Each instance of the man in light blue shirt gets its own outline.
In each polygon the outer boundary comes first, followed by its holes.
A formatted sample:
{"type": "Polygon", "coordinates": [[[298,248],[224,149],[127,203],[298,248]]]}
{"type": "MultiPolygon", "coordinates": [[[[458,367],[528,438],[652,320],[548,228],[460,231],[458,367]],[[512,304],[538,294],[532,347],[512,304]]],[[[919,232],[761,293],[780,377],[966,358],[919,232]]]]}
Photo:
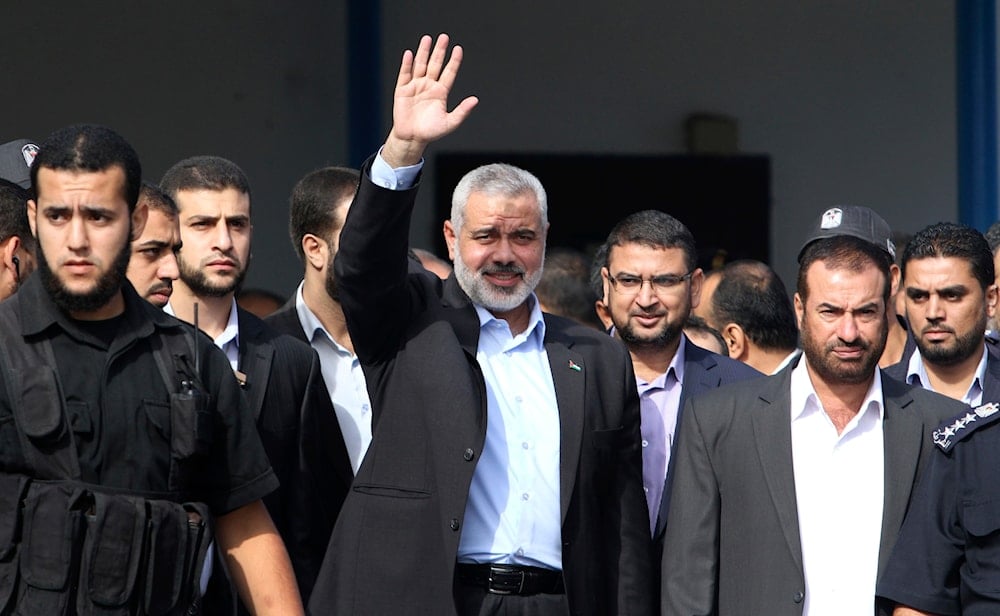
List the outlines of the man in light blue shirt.
{"type": "Polygon", "coordinates": [[[890,376],[929,389],[974,406],[999,401],[1000,389],[1000,360],[990,356],[985,336],[988,319],[994,316],[998,299],[992,253],[986,240],[980,232],[967,226],[951,223],[936,223],[920,231],[907,243],[902,256],[902,286],[907,314],[916,344],[916,350],[910,358],[885,370],[890,376]],[[989,389],[995,389],[992,394],[983,396],[989,389]]]}
{"type": "Polygon", "coordinates": [[[356,191],[359,177],[358,170],[344,167],[326,167],[308,173],[294,186],[290,200],[289,232],[293,247],[304,264],[304,276],[292,299],[264,321],[279,331],[294,336],[310,344],[319,355],[324,381],[333,404],[354,474],[358,470],[372,437],[371,408],[364,375],[352,344],[340,302],[333,267],[342,226],[356,191]]]}
{"type": "Polygon", "coordinates": [[[363,166],[359,190],[345,222],[335,265],[337,284],[349,331],[366,377],[373,410],[373,439],[338,519],[310,606],[312,613],[473,615],[497,613],[526,616],[531,614],[644,615],[653,613],[648,517],[642,495],[638,396],[626,348],[596,329],[541,312],[534,290],[541,276],[548,225],[545,190],[532,174],[509,165],[491,164],[468,172],[453,192],[451,217],[443,226],[455,274],[444,281],[408,267],[409,224],[426,146],[456,129],[478,102],[470,96],[448,113],[447,98],[463,55],[460,46],[448,53],[448,37],[442,34],[435,45],[425,36],[416,52],[404,52],[394,98],[394,125],[381,151],[363,166]]]}

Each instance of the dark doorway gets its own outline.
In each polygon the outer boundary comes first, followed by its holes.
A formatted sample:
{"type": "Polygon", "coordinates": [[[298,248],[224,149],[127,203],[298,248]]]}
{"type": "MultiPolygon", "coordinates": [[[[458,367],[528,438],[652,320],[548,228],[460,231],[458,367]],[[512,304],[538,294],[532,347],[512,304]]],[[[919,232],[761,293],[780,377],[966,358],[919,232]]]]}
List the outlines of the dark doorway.
{"type": "MultiPolygon", "coordinates": [[[[770,159],[764,155],[719,156],[655,155],[528,154],[521,153],[442,153],[436,157],[436,211],[439,221],[449,218],[451,193],[461,176],[477,166],[494,162],[505,162],[529,170],[540,179],[548,194],[550,229],[547,245],[573,247],[591,254],[604,240],[613,225],[627,214],[645,209],[660,209],[676,217],[692,231],[699,248],[699,265],[707,270],[732,260],[746,258],[768,261],[770,223],[770,159]]],[[[440,235],[436,248],[440,254],[448,254],[440,235]]]]}

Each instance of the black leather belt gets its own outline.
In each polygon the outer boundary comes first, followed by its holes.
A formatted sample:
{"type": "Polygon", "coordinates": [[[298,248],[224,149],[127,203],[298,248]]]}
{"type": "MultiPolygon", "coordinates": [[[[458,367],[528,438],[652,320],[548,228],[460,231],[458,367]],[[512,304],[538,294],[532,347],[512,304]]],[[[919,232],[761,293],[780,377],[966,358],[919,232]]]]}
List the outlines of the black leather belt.
{"type": "Polygon", "coordinates": [[[456,563],[456,579],[463,583],[485,588],[489,593],[505,595],[563,594],[565,590],[561,571],[536,567],[499,564],[476,564],[456,563]]]}

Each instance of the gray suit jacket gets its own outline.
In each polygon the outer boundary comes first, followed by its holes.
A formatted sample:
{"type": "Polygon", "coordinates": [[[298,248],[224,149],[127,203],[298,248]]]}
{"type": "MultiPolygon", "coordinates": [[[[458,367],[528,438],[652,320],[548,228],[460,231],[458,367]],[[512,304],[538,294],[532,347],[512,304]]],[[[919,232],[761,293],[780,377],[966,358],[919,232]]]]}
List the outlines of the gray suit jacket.
{"type": "MultiPolygon", "coordinates": [[[[746,364],[701,348],[688,340],[684,352],[684,375],[678,409],[683,409],[688,399],[697,394],[714,389],[727,384],[764,376],[759,372],[746,364]]],[[[662,542],[666,525],[672,487],[672,480],[675,457],[671,456],[665,480],[664,488],[654,534],[658,549],[662,549],[662,542]]],[[[678,413],[675,434],[679,434],[683,418],[683,413],[678,413]]],[[[655,555],[659,558],[658,550],[655,555]]]]}
{"type": "MultiPolygon", "coordinates": [[[[805,590],[791,450],[790,407],[791,366],[776,375],[723,387],[690,400],[685,409],[685,421],[678,438],[674,486],[662,564],[662,615],[669,616],[700,614],[737,615],[801,616],[805,590]]],[[[881,576],[910,501],[911,492],[933,447],[930,435],[940,422],[964,409],[964,405],[939,395],[883,377],[885,465],[885,494],[878,571],[881,576]]]]}

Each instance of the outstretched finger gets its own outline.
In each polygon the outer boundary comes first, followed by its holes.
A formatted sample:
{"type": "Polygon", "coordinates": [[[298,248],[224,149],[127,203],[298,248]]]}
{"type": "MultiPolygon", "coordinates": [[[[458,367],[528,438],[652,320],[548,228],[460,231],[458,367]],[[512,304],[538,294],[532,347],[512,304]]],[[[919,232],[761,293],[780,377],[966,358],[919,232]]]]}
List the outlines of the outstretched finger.
{"type": "Polygon", "coordinates": [[[412,51],[406,49],[403,54],[398,74],[397,76],[396,87],[397,89],[413,80],[413,61],[414,59],[412,51]]]}
{"type": "Polygon", "coordinates": [[[455,81],[464,56],[464,52],[461,46],[457,45],[452,48],[450,59],[441,73],[439,82],[450,91],[453,86],[455,81]]]}
{"type": "Polygon", "coordinates": [[[441,33],[438,37],[430,57],[426,72],[427,77],[436,80],[439,76],[444,65],[447,54],[449,41],[449,36],[445,33],[441,33]]]}
{"type": "Polygon", "coordinates": [[[430,56],[432,38],[428,35],[423,35],[421,39],[414,57],[413,70],[413,78],[423,77],[426,73],[428,60],[430,56]]]}
{"type": "Polygon", "coordinates": [[[449,114],[450,124],[453,130],[463,123],[477,105],[479,101],[478,97],[474,96],[469,96],[459,103],[449,114]]]}

